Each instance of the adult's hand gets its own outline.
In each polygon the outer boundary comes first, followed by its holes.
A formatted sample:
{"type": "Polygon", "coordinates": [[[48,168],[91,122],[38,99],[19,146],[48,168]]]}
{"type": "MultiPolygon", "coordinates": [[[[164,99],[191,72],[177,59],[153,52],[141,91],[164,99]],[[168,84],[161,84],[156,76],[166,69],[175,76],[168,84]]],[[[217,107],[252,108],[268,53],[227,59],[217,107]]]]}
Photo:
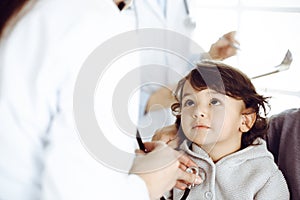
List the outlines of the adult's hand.
{"type": "Polygon", "coordinates": [[[176,185],[178,188],[183,189],[186,187],[186,184],[192,184],[190,183],[200,184],[202,181],[200,177],[190,173],[185,172],[185,169],[190,166],[196,166],[194,162],[190,160],[187,156],[180,152],[176,151],[167,145],[163,142],[149,142],[144,144],[147,150],[147,154],[141,151],[137,151],[137,156],[134,162],[130,172],[138,175],[144,180],[147,186],[149,193],[150,199],[156,199],[160,198],[163,194],[170,190],[176,185]]]}
{"type": "Polygon", "coordinates": [[[175,124],[174,124],[162,128],[156,131],[153,137],[152,136],[152,141],[162,141],[169,145],[170,147],[174,148],[174,149],[178,147],[180,140],[180,139],[177,134],[177,130],[178,131],[175,124]]]}
{"type": "Polygon", "coordinates": [[[210,49],[209,52],[208,52],[211,58],[211,59],[218,60],[223,60],[229,57],[236,55],[237,51],[239,48],[239,42],[235,39],[236,31],[232,31],[225,34],[217,41],[213,44],[212,44],[210,49]]]}

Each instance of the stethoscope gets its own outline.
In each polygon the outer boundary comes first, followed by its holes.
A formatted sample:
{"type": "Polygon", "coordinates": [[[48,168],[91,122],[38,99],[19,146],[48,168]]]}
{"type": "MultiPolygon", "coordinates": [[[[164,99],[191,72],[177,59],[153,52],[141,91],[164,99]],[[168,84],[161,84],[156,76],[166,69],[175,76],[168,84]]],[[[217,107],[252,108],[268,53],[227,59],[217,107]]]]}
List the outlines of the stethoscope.
{"type": "MultiPolygon", "coordinates": [[[[186,17],[183,22],[185,27],[189,29],[193,29],[192,30],[196,28],[196,23],[195,19],[191,16],[190,12],[189,3],[188,5],[188,0],[183,0],[185,12],[186,12],[186,17]]],[[[136,10],[135,6],[136,8],[135,3],[133,0],[133,4],[132,2],[134,9],[134,10],[136,21],[136,27],[138,27],[138,19],[137,8],[136,10]]]]}
{"type": "Polygon", "coordinates": [[[182,0],[184,1],[184,5],[187,17],[186,15],[186,17],[184,21],[184,23],[187,28],[194,29],[196,28],[196,23],[195,19],[191,16],[188,3],[187,1],[189,0],[182,0]]]}
{"type": "MultiPolygon", "coordinates": [[[[186,170],[186,172],[191,173],[193,173],[201,177],[202,180],[205,180],[205,174],[204,170],[198,167],[195,167],[191,166],[193,167],[188,167],[186,170]]],[[[195,187],[194,183],[193,183],[189,185],[188,186],[185,190],[183,196],[179,199],[182,200],[186,200],[192,188],[195,187]]],[[[166,200],[165,197],[161,197],[160,200],[166,200]]]]}

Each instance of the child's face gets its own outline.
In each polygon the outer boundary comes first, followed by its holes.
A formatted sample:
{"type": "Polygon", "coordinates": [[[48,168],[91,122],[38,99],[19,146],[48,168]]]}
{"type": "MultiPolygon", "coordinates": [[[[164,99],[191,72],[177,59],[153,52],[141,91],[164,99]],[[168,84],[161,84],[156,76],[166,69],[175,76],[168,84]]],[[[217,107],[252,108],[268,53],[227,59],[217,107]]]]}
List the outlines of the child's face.
{"type": "Polygon", "coordinates": [[[242,100],[238,100],[210,89],[205,89],[201,91],[197,91],[192,87],[188,81],[184,84],[181,114],[181,126],[186,137],[206,150],[217,147],[225,148],[240,145],[242,132],[239,130],[243,121],[243,117],[242,112],[245,108],[244,102],[242,100]]]}

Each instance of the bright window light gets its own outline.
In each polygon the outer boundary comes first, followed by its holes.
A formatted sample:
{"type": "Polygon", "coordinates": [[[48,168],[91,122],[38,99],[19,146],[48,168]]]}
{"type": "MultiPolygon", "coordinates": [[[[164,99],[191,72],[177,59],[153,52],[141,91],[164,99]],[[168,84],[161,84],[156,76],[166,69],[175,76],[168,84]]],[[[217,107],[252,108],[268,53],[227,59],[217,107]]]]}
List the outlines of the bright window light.
{"type": "Polygon", "coordinates": [[[191,13],[197,21],[197,27],[194,34],[195,39],[205,50],[209,49],[211,44],[217,40],[221,35],[235,29],[238,33],[237,37],[241,44],[241,49],[235,57],[225,60],[225,62],[239,68],[251,77],[275,70],[275,65],[279,65],[283,59],[288,49],[290,50],[293,56],[293,60],[289,70],[252,80],[256,87],[260,92],[273,97],[270,102],[272,107],[270,114],[274,114],[289,108],[300,107],[300,37],[300,0],[232,0],[228,1],[216,0],[208,1],[196,1],[195,6],[191,8],[191,13]]]}

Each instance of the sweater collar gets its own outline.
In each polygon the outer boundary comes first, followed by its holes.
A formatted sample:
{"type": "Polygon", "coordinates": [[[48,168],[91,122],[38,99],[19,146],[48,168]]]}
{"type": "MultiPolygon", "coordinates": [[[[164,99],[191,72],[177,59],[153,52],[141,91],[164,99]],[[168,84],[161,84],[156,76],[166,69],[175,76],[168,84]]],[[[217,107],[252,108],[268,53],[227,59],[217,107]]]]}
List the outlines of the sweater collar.
{"type": "MultiPolygon", "coordinates": [[[[272,159],[274,159],[272,155],[267,149],[265,140],[258,138],[253,143],[253,145],[251,145],[246,148],[233,153],[229,155],[224,157],[217,162],[216,165],[219,165],[223,163],[238,164],[240,164],[248,160],[255,159],[261,157],[268,157],[272,159]]],[[[181,145],[180,148],[186,152],[188,154],[196,159],[200,159],[205,160],[211,163],[213,163],[212,159],[210,157],[207,152],[206,152],[200,147],[197,144],[193,143],[190,146],[189,143],[186,139],[181,145]]]]}

